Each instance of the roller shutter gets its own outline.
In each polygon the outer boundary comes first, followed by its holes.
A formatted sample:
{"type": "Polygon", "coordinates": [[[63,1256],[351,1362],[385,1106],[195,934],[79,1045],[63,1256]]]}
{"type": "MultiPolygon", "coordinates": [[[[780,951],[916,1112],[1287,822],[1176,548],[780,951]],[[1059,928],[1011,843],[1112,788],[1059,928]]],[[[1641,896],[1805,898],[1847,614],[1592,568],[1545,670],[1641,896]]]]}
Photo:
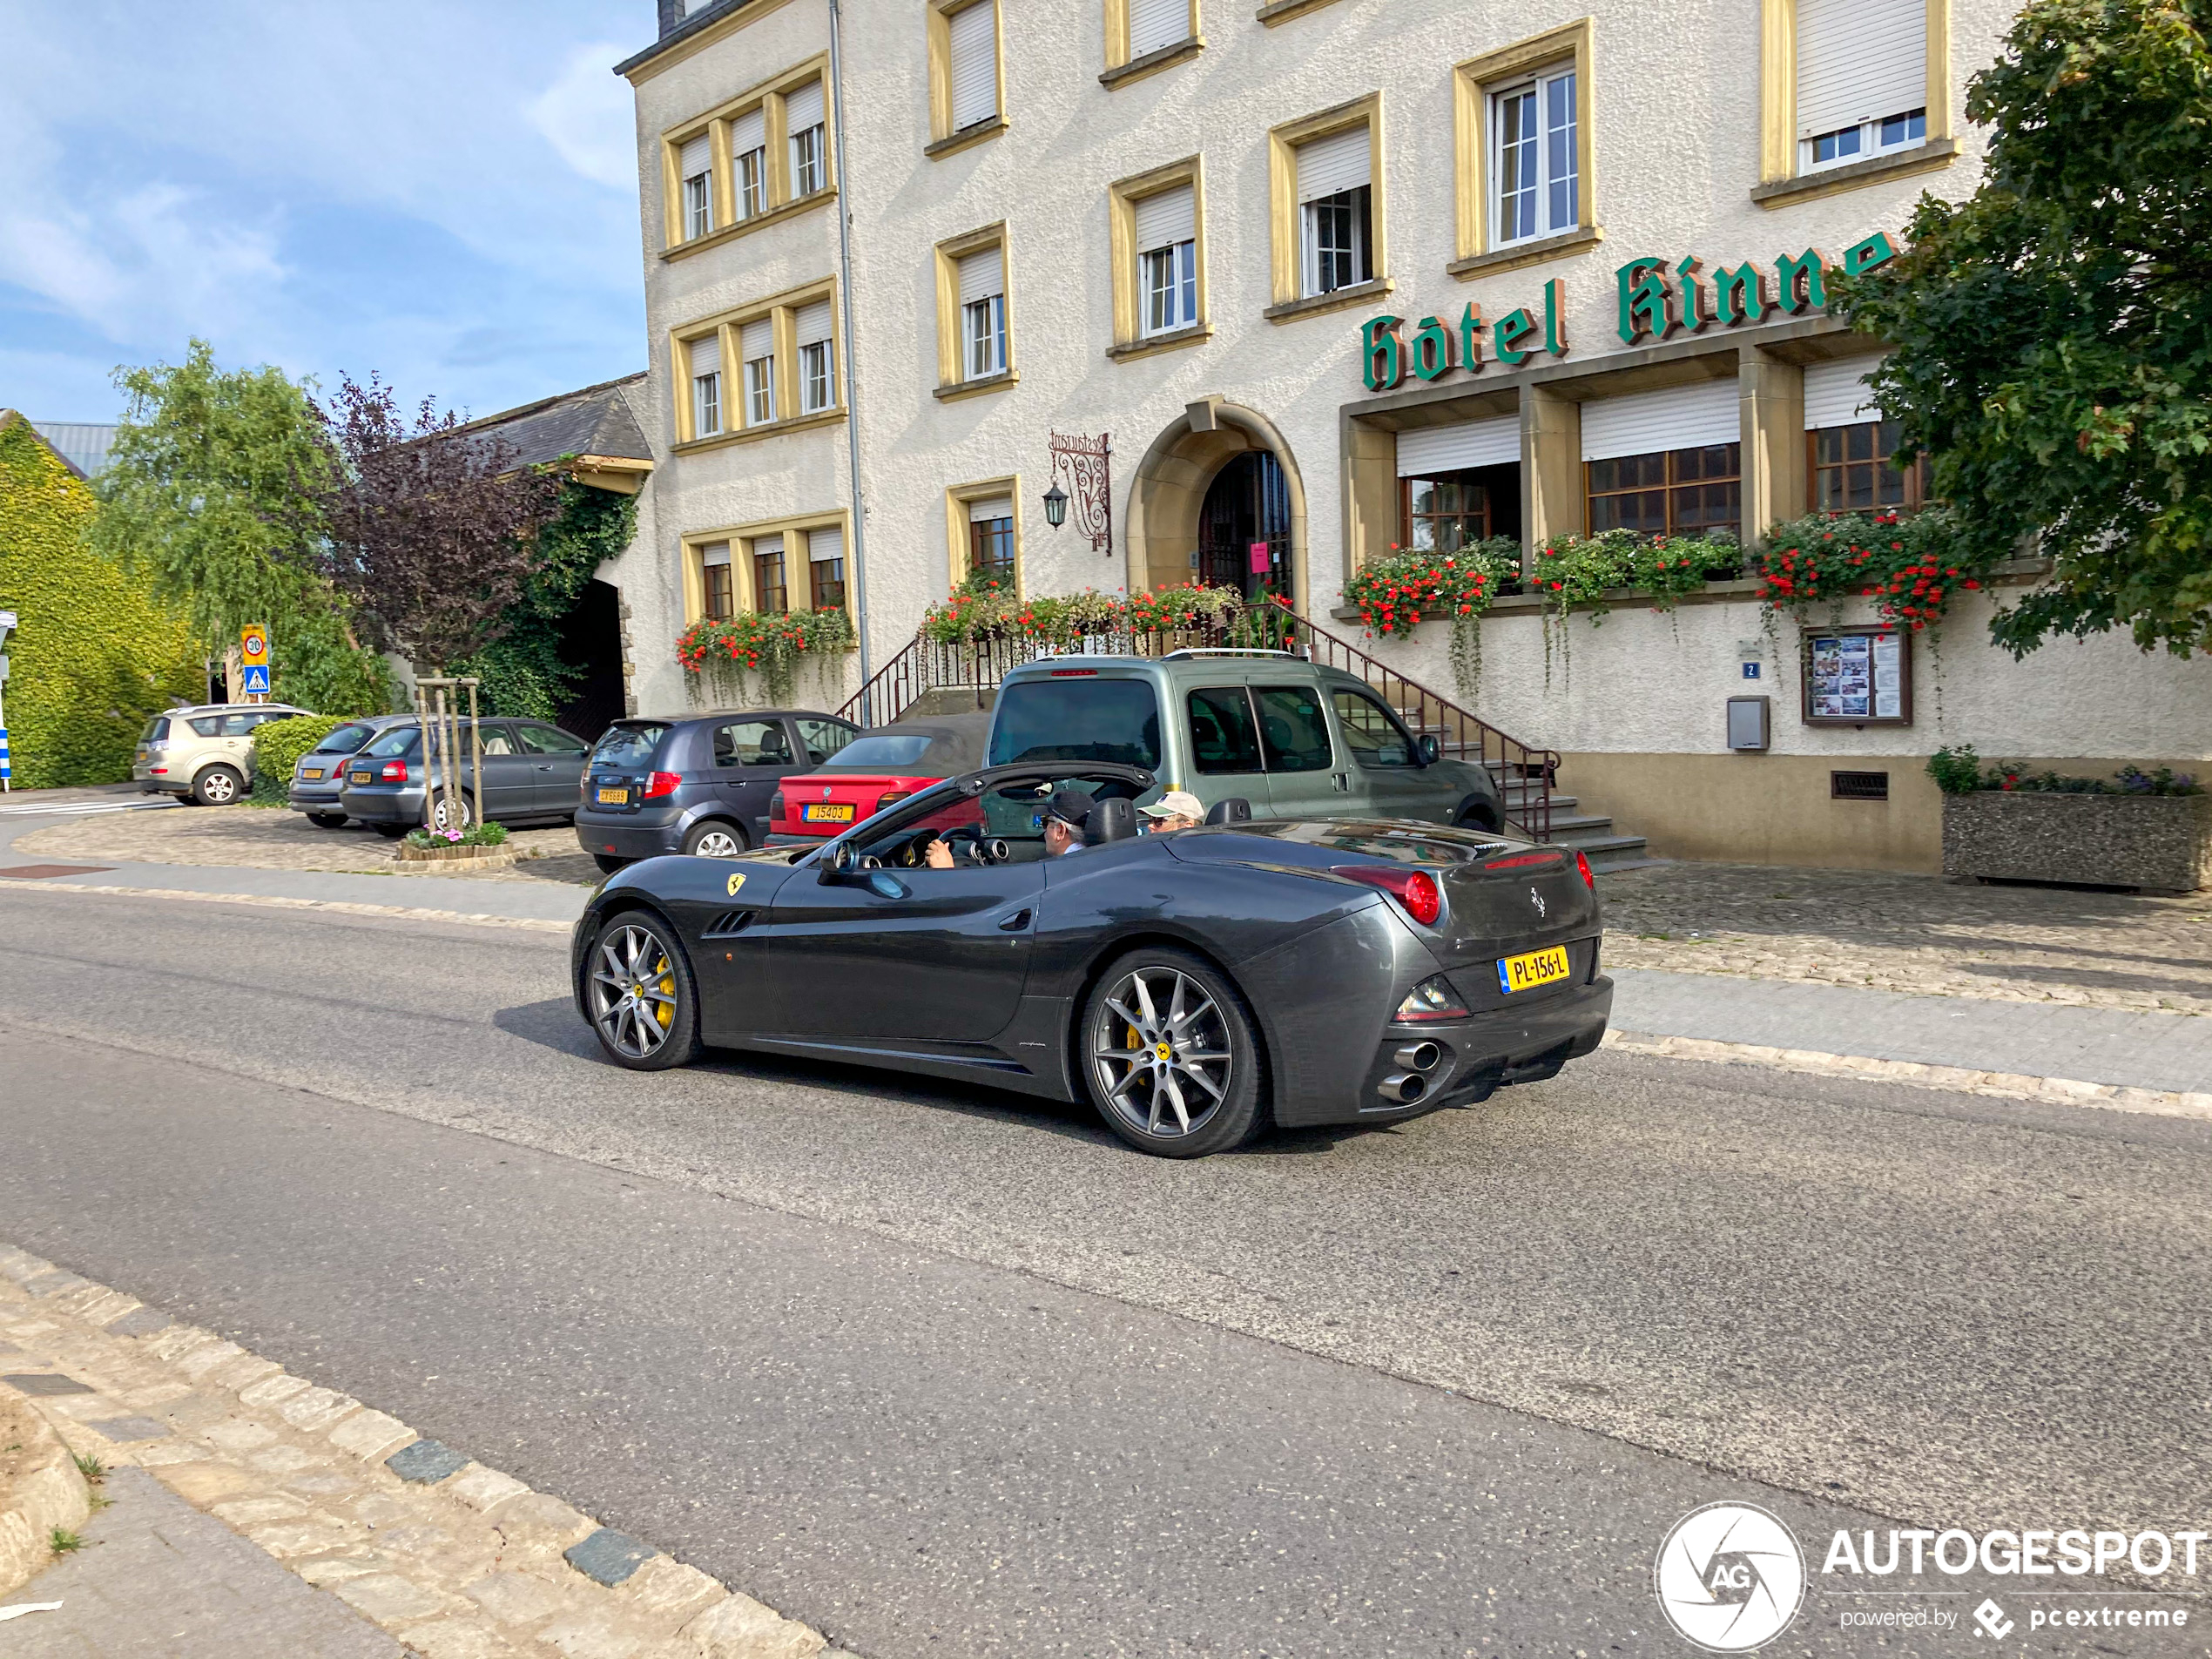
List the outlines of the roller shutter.
{"type": "Polygon", "coordinates": [[[688,346],[691,374],[696,378],[718,372],[721,366],[719,332],[689,341],[688,346]]]}
{"type": "Polygon", "coordinates": [[[704,566],[707,567],[727,566],[732,563],[730,543],[725,541],[705,544],[701,550],[704,566]]]}
{"type": "Polygon", "coordinates": [[[1521,458],[1521,429],[1518,416],[1507,416],[1451,426],[1402,431],[1397,436],[1397,472],[1399,476],[1433,476],[1456,469],[1518,462],[1521,458]]]}
{"type": "Polygon", "coordinates": [[[1804,372],[1804,424],[1806,430],[1854,424],[1881,418],[1865,386],[1865,374],[1873,367],[1864,358],[1811,365],[1804,372]]]}
{"type": "Polygon", "coordinates": [[[949,19],[949,71],[952,125],[956,132],[993,118],[998,114],[995,8],[992,0],[981,0],[949,19]]]}
{"type": "Polygon", "coordinates": [[[1927,0],[1797,0],[1797,135],[1804,139],[1921,107],[1925,103],[1927,0]]]}
{"type": "Polygon", "coordinates": [[[800,307],[796,314],[796,343],[802,347],[831,340],[833,330],[832,306],[829,300],[822,300],[800,307]]]}
{"type": "Polygon", "coordinates": [[[1727,379],[1588,402],[1581,406],[1583,459],[1598,460],[1739,442],[1740,435],[1739,396],[1737,381],[1727,379]]]}
{"type": "Polygon", "coordinates": [[[731,134],[732,156],[740,156],[765,147],[765,111],[757,107],[735,118],[732,125],[731,134]]]}
{"type": "Polygon", "coordinates": [[[1370,184],[1370,151],[1368,130],[1364,125],[1298,145],[1296,152],[1298,199],[1303,204],[1355,189],[1370,184]]]}
{"type": "Polygon", "coordinates": [[[963,306],[1004,293],[1002,248],[994,246],[963,257],[958,263],[959,298],[963,306]]]}
{"type": "Polygon", "coordinates": [[[1129,0],[1130,54],[1132,59],[1185,40],[1189,35],[1189,0],[1129,0]]]}
{"type": "Polygon", "coordinates": [[[1142,199],[1133,206],[1137,252],[1151,252],[1195,239],[1195,193],[1192,186],[1184,185],[1142,199]]]}
{"type": "Polygon", "coordinates": [[[794,135],[824,123],[824,99],[822,84],[818,80],[807,83],[787,95],[786,101],[786,131],[794,135]]]}
{"type": "Polygon", "coordinates": [[[681,147],[679,167],[681,176],[685,181],[711,171],[711,147],[709,137],[705,133],[685,142],[681,147]]]}
{"type": "Polygon", "coordinates": [[[1001,520],[1010,520],[1013,516],[1013,502],[1011,497],[996,497],[975,501],[969,503],[968,516],[971,523],[988,523],[1001,520]]]}
{"type": "Polygon", "coordinates": [[[841,526],[814,529],[806,532],[809,562],[823,562],[841,559],[844,556],[843,535],[841,526]]]}
{"type": "Polygon", "coordinates": [[[761,318],[744,325],[741,335],[741,349],[745,361],[773,355],[773,327],[771,319],[761,318]]]}

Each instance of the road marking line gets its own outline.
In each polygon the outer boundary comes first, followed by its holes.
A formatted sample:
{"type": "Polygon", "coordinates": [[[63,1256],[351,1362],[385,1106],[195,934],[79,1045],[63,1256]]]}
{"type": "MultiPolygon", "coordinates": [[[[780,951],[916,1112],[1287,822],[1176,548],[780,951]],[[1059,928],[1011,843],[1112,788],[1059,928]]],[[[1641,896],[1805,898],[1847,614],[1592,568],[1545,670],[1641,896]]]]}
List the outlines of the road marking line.
{"type": "Polygon", "coordinates": [[[2212,1121],[2212,1092],[2165,1091],[2060,1078],[2052,1078],[1678,1036],[1659,1036],[1608,1029],[1601,1045],[1629,1053],[1762,1067],[1810,1074],[1896,1082],[1934,1089],[2212,1121]]]}
{"type": "Polygon", "coordinates": [[[552,919],[505,917],[482,913],[462,913],[430,907],[378,905],[361,902],[311,900],[294,897],[43,880],[33,890],[148,897],[309,910],[563,933],[572,931],[574,921],[552,919]]]}

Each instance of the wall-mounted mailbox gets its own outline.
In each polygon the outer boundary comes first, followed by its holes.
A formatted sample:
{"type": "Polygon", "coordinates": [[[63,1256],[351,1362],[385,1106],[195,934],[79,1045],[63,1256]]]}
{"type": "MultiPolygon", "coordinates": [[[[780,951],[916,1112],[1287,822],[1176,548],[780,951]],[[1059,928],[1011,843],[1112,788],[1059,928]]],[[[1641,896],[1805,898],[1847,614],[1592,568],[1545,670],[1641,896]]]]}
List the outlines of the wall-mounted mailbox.
{"type": "Polygon", "coordinates": [[[1727,745],[1731,751],[1764,752],[1770,748],[1770,698],[1763,695],[1730,697],[1727,700],[1727,745]]]}

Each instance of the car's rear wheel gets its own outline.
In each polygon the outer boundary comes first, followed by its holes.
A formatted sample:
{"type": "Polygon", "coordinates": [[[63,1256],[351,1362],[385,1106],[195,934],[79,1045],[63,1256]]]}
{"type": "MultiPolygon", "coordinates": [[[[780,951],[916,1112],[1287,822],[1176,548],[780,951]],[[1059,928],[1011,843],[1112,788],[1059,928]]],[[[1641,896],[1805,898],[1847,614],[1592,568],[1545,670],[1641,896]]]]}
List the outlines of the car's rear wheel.
{"type": "Polygon", "coordinates": [[[398,824],[378,822],[372,826],[380,836],[388,840],[399,840],[407,835],[415,826],[408,824],[398,824]]]}
{"type": "Polygon", "coordinates": [[[639,910],[618,912],[604,922],[595,937],[585,962],[586,1000],[596,1034],[609,1055],[626,1069],[658,1071],[687,1063],[700,1052],[696,986],[674,931],[664,920],[639,910]]]}
{"type": "Polygon", "coordinates": [[[307,814],[308,821],[315,826],[328,829],[342,827],[348,819],[345,813],[316,813],[307,814]]]}
{"type": "Polygon", "coordinates": [[[1201,958],[1170,946],[1134,950],[1109,965],[1087,1001],[1079,1029],[1083,1073],[1093,1101],[1110,1128],[1136,1148],[1159,1157],[1195,1157],[1234,1147],[1254,1136],[1265,1124],[1265,1095],[1258,1028],[1233,984],[1201,958]]]}
{"type": "Polygon", "coordinates": [[[688,855],[714,858],[732,858],[747,850],[749,840],[743,829],[721,820],[704,820],[686,833],[682,849],[688,855]]]}
{"type": "Polygon", "coordinates": [[[192,786],[192,799],[199,805],[224,805],[235,802],[245,786],[242,773],[229,765],[218,764],[207,767],[196,777],[192,786]]]}
{"type": "Polygon", "coordinates": [[[633,860],[609,854],[593,854],[594,860],[602,873],[612,874],[625,867],[633,860]]]}
{"type": "Polygon", "coordinates": [[[441,833],[454,831],[466,832],[475,822],[473,806],[468,795],[460,792],[442,792],[437,796],[433,810],[433,828],[441,833]]]}

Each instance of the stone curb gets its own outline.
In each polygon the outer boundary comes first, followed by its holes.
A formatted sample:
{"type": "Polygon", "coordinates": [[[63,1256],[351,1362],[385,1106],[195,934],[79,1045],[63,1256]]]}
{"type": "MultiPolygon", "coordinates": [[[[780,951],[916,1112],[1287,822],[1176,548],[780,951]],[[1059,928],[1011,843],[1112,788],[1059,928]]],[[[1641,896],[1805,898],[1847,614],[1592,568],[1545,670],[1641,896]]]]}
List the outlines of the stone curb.
{"type": "Polygon", "coordinates": [[[361,902],[312,900],[285,896],[221,893],[113,885],[109,886],[51,881],[23,884],[39,890],[160,898],[320,911],[534,930],[565,934],[572,930],[574,922],[540,918],[511,918],[480,913],[461,913],[429,907],[377,905],[361,902]]]}
{"type": "Polygon", "coordinates": [[[2212,1093],[2163,1091],[2092,1082],[1676,1036],[1658,1036],[1608,1029],[1601,1045],[1626,1052],[1725,1063],[1747,1064],[1811,1074],[1898,1082],[1926,1089],[2212,1121],[2212,1093]]]}
{"type": "MultiPolygon", "coordinates": [[[[0,1242],[0,1372],[57,1374],[80,1387],[25,1395],[57,1437],[55,1491],[30,1522],[38,1551],[25,1574],[45,1564],[47,1528],[81,1522],[90,1501],[70,1451],[145,1468],[193,1507],[216,1516],[313,1586],[331,1592],[423,1659],[850,1659],[826,1650],[823,1635],[505,1474],[431,1442],[396,1419],[280,1367],[204,1329],[176,1323],[132,1298],[0,1242]]],[[[0,1526],[0,1588],[8,1585],[5,1527],[0,1526]]]]}
{"type": "MultiPolygon", "coordinates": [[[[54,1528],[76,1529],[91,1513],[91,1494],[85,1477],[71,1455],[71,1449],[37,1409],[31,1413],[31,1453],[27,1468],[0,1495],[0,1598],[9,1595],[54,1560],[50,1540],[54,1528]]],[[[10,1358],[0,1362],[0,1369],[17,1370],[17,1361],[10,1358]]]]}
{"type": "Polygon", "coordinates": [[[474,847],[447,854],[434,850],[421,856],[410,856],[403,851],[394,855],[391,873],[396,875],[434,874],[464,875],[481,872],[510,867],[517,862],[517,852],[513,846],[503,844],[495,847],[474,847]]]}

